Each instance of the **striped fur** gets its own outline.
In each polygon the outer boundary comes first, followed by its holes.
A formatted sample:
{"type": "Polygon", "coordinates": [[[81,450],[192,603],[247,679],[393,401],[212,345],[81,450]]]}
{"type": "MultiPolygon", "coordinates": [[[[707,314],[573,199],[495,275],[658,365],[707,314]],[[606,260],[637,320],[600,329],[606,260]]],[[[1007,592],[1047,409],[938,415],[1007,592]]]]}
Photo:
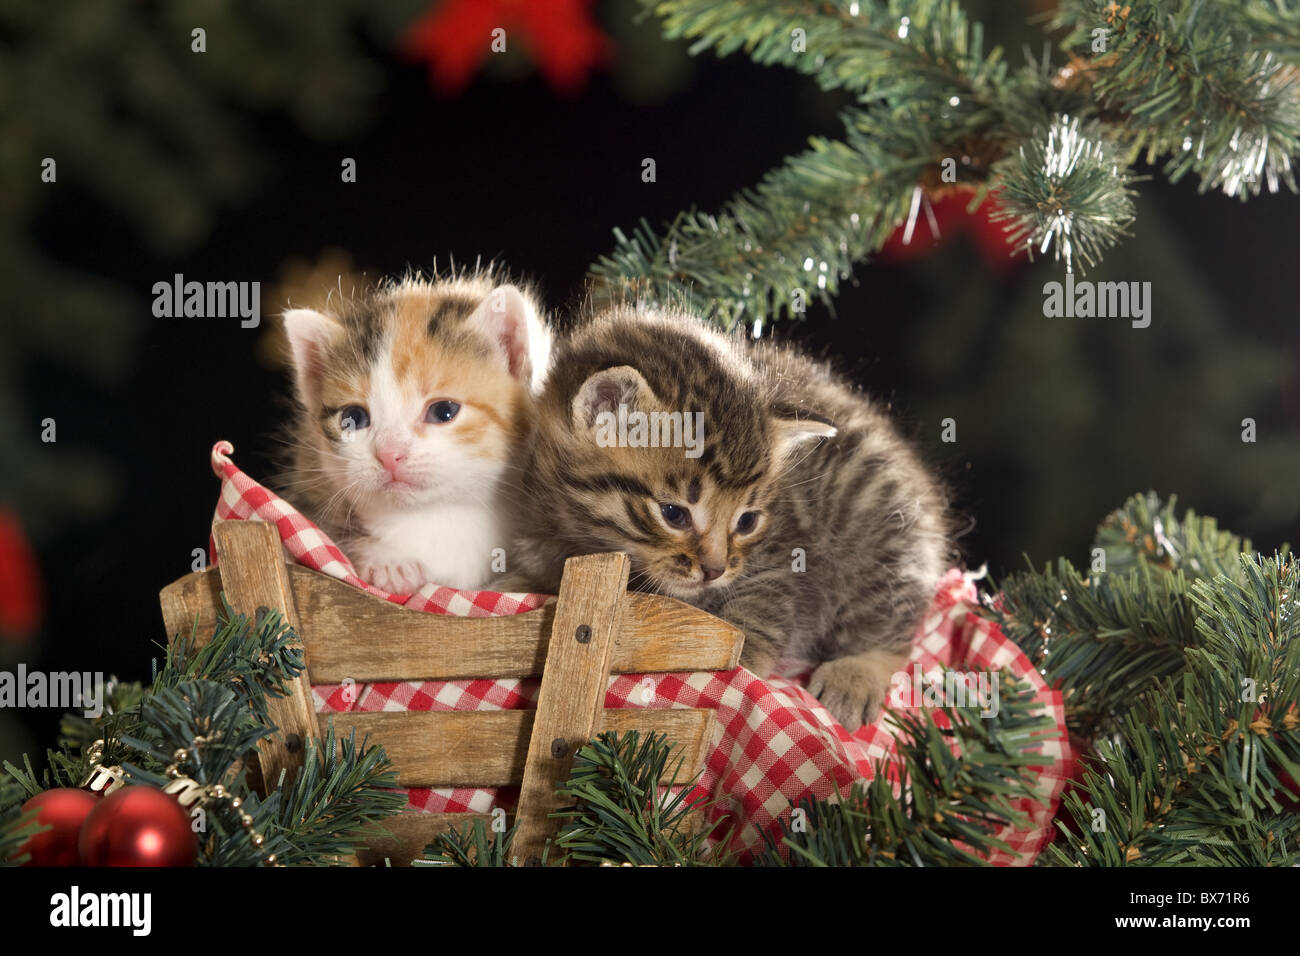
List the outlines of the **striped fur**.
{"type": "Polygon", "coordinates": [[[593,318],[559,347],[543,394],[525,478],[530,507],[515,554],[532,587],[554,590],[566,557],[595,551],[624,550],[631,555],[634,586],[678,597],[736,623],[747,632],[742,664],[765,677],[783,656],[817,664],[810,688],[849,729],[876,714],[949,556],[945,499],[938,484],[878,405],[817,363],[789,349],[717,332],[689,316],[618,308],[593,318]],[[679,448],[600,447],[592,423],[592,407],[609,409],[615,395],[645,410],[704,412],[703,454],[692,460],[679,448]],[[666,503],[691,511],[690,528],[674,528],[659,508],[666,503]],[[740,525],[746,511],[759,516],[747,534],[740,525]],[[705,565],[726,571],[706,581],[705,565]]]}
{"type": "Polygon", "coordinates": [[[292,464],[280,483],[287,498],[337,540],[365,580],[393,593],[409,593],[430,582],[467,589],[488,586],[497,574],[513,533],[516,471],[532,421],[533,384],[545,374],[550,337],[528,294],[483,272],[426,280],[417,276],[390,282],[348,300],[331,300],[328,313],[299,309],[286,311],[283,324],[291,347],[299,409],[291,432],[292,464]],[[429,410],[440,401],[460,406],[451,421],[438,421],[429,410]],[[356,408],[366,410],[367,424],[357,428],[356,408]]]}

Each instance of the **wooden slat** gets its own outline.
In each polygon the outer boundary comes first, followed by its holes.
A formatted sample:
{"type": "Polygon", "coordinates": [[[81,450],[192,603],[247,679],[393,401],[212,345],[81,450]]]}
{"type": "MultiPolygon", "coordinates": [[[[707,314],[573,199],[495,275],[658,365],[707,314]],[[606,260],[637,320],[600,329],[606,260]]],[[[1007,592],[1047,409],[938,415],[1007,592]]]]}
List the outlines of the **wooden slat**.
{"type": "Polygon", "coordinates": [[[561,805],[554,789],[568,778],[575,752],[594,735],[602,713],[612,651],[623,624],[629,566],[628,556],[622,552],[572,558],[566,561],[545,660],[518,806],[518,821],[513,850],[526,864],[540,863],[546,841],[558,823],[547,816],[561,805]]]}
{"type": "MultiPolygon", "coordinates": [[[[313,683],[334,684],[350,678],[356,681],[532,677],[541,675],[555,604],[523,614],[488,618],[463,618],[426,613],[392,604],[324,574],[293,564],[287,568],[302,627],[313,683]]],[[[624,630],[613,651],[611,673],[729,670],[738,665],[744,634],[737,628],[705,612],[669,597],[634,592],[628,595],[624,630]]],[[[217,569],[188,574],[162,589],[160,600],[169,637],[179,632],[188,635],[198,613],[200,638],[209,637],[215,628],[220,579],[217,569]]]]}
{"type": "MultiPolygon", "coordinates": [[[[293,565],[290,574],[316,683],[333,684],[351,676],[354,681],[523,677],[540,676],[555,610],[554,604],[533,611],[501,617],[461,618],[427,613],[395,605],[315,571],[293,565]]],[[[612,673],[644,673],[733,669],[738,663],[744,636],[738,628],[685,603],[659,595],[629,593],[625,627],[613,652],[612,673]]]]}
{"type": "MultiPolygon", "coordinates": [[[[411,860],[422,857],[424,849],[437,833],[445,832],[451,826],[460,826],[477,818],[483,819],[490,827],[492,815],[477,813],[430,813],[408,812],[386,819],[366,838],[367,846],[356,854],[359,865],[365,866],[384,865],[386,859],[392,866],[409,866],[411,860]]],[[[510,819],[507,815],[507,827],[510,819]]]]}
{"type": "MultiPolygon", "coordinates": [[[[234,520],[214,522],[213,531],[220,563],[221,586],[234,611],[254,618],[260,607],[281,610],[290,626],[297,630],[299,625],[279,535],[274,525],[262,521],[234,520]]],[[[302,763],[309,740],[319,736],[307,672],[286,683],[289,694],[284,697],[267,697],[268,715],[279,731],[258,746],[263,780],[271,787],[278,786],[281,770],[287,770],[291,776],[302,763]]]]}
{"type": "MultiPolygon", "coordinates": [[[[412,860],[423,858],[425,849],[435,836],[453,827],[462,828],[476,819],[482,819],[489,830],[493,821],[490,813],[459,812],[455,813],[435,813],[408,812],[385,819],[372,830],[362,834],[367,846],[358,850],[354,857],[355,865],[409,867],[412,860]]],[[[687,814],[682,832],[697,832],[708,824],[702,812],[697,810],[687,814]]],[[[503,822],[508,828],[514,820],[514,812],[507,812],[503,822]]],[[[512,855],[511,865],[519,865],[520,861],[517,855],[512,855]]]]}
{"type": "MultiPolygon", "coordinates": [[[[322,737],[332,719],[339,738],[345,738],[354,728],[359,741],[368,735],[370,744],[382,743],[397,772],[402,787],[498,787],[521,785],[535,712],[530,710],[471,712],[355,712],[317,715],[322,737]]],[[[711,746],[713,711],[708,709],[627,709],[603,709],[596,732],[609,731],[665,734],[675,746],[672,759],[682,758],[682,781],[700,770],[711,746]]]]}
{"type": "Polygon", "coordinates": [[[179,634],[189,637],[196,624],[199,645],[210,639],[216,629],[221,581],[219,572],[214,568],[204,571],[190,573],[169,584],[160,593],[160,600],[167,636],[169,641],[179,634]]]}

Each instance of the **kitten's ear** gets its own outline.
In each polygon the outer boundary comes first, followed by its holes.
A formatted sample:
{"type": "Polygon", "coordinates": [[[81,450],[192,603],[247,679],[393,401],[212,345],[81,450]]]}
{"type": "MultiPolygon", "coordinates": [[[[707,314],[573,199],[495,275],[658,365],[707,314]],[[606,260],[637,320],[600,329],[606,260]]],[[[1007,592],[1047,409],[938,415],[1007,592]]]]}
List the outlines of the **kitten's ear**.
{"type": "Polygon", "coordinates": [[[336,320],[318,311],[304,308],[287,310],[281,317],[289,344],[299,398],[308,409],[314,411],[319,401],[321,384],[324,373],[324,353],[327,347],[343,334],[343,328],[336,320]]]}
{"type": "Polygon", "coordinates": [[[539,389],[549,364],[551,338],[549,331],[542,322],[537,305],[514,285],[502,285],[492,290],[467,320],[471,326],[487,337],[511,375],[535,391],[539,389]]]}
{"type": "Polygon", "coordinates": [[[572,403],[572,417],[575,430],[584,431],[595,426],[599,414],[606,412],[617,414],[620,405],[626,405],[630,411],[639,407],[643,410],[658,404],[654,393],[639,372],[629,366],[617,366],[594,373],[582,385],[572,403]]]}
{"type": "Polygon", "coordinates": [[[773,457],[779,463],[792,455],[805,444],[816,440],[834,437],[837,433],[837,428],[828,422],[807,418],[803,419],[789,418],[773,418],[772,422],[773,428],[773,457]]]}

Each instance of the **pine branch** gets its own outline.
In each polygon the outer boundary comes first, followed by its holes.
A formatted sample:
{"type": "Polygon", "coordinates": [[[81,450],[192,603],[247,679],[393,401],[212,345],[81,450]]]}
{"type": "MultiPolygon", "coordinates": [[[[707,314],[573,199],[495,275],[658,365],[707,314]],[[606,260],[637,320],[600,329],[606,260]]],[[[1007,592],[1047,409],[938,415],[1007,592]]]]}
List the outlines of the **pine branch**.
{"type": "Polygon", "coordinates": [[[0,812],[7,812],[44,790],[61,784],[42,785],[46,782],[39,777],[33,768],[29,754],[24,754],[22,758],[23,767],[19,767],[8,761],[4,762],[5,777],[0,777],[0,790],[6,802],[0,804],[0,812]]]}
{"type": "Polygon", "coordinates": [[[1244,0],[1240,5],[1241,16],[1249,28],[1256,49],[1271,51],[1292,64],[1300,63],[1300,12],[1294,0],[1244,0]]]}
{"type": "MultiPolygon", "coordinates": [[[[207,828],[203,838],[197,864],[201,867],[259,867],[265,865],[269,856],[280,862],[291,849],[290,841],[276,829],[278,801],[274,792],[268,799],[246,789],[240,792],[240,805],[236,811],[227,800],[211,800],[205,806],[205,823],[207,828]],[[254,845],[249,833],[256,833],[264,837],[261,846],[254,845]],[[246,814],[252,819],[247,829],[242,825],[240,813],[246,814]]],[[[321,865],[329,865],[333,860],[321,860],[321,865]]]]}
{"type": "MultiPolygon", "coordinates": [[[[96,740],[104,741],[99,763],[116,766],[139,756],[139,750],[162,744],[151,722],[142,718],[142,706],[149,696],[197,679],[227,684],[260,723],[269,723],[265,695],[283,696],[286,682],[302,672],[304,665],[301,648],[291,646],[297,639],[279,612],[270,612],[254,623],[234,612],[223,596],[216,629],[210,640],[201,644],[196,630],[188,636],[180,635],[165,648],[164,664],[148,690],[138,683],[125,683],[112,680],[105,687],[105,712],[93,720],[72,712],[62,717],[57,750],[47,750],[45,769],[32,779],[33,793],[54,787],[79,787],[92,768],[88,747],[96,740]],[[123,737],[135,738],[136,746],[124,744],[123,737]]],[[[167,759],[153,765],[154,769],[171,761],[167,759]]],[[[6,764],[12,774],[17,770],[6,764]]]]}
{"type": "Polygon", "coordinates": [[[835,5],[803,0],[757,3],[740,0],[720,3],[703,0],[641,0],[642,5],[663,19],[665,39],[693,39],[689,52],[694,56],[712,48],[720,58],[741,50],[761,65],[782,65],[812,76],[825,89],[845,88],[857,94],[862,102],[891,99],[915,101],[933,96],[937,86],[973,102],[995,102],[1008,74],[999,48],[983,53],[983,25],[970,23],[957,0],[919,0],[835,5]]]}
{"type": "Polygon", "coordinates": [[[249,833],[266,834],[276,810],[250,791],[243,777],[244,759],[274,728],[261,724],[248,704],[246,690],[237,691],[233,684],[191,679],[171,687],[152,690],[143,703],[138,729],[141,736],[123,734],[119,744],[135,751],[121,763],[129,783],[163,787],[179,776],[188,778],[206,789],[220,785],[239,801],[237,805],[226,799],[205,799],[200,802],[204,832],[197,865],[260,866],[267,855],[289,849],[277,833],[260,847],[252,844],[249,833]],[[247,813],[253,821],[246,831],[240,816],[247,813]]]}
{"type": "Polygon", "coordinates": [[[1113,730],[1136,697],[1155,682],[1182,674],[1189,650],[1202,644],[1191,594],[1194,582],[1216,575],[1236,580],[1241,574],[1240,552],[1250,550],[1250,543],[1219,529],[1215,520],[1188,512],[1179,518],[1174,497],[1164,504],[1152,491],[1130,499],[1102,522],[1096,537],[1092,569],[1086,577],[1064,558],[1054,568],[1013,574],[1000,584],[1001,598],[995,607],[986,610],[1044,673],[1049,682],[1064,691],[1068,722],[1074,731],[1089,739],[1113,730]]]}
{"type": "Polygon", "coordinates": [[[480,817],[466,824],[449,828],[446,832],[436,835],[425,849],[425,858],[411,861],[413,866],[504,867],[515,865],[510,852],[518,825],[517,821],[504,831],[488,833],[485,821],[480,817]]]}
{"type": "Polygon", "coordinates": [[[825,87],[845,85],[858,91],[861,104],[881,104],[881,109],[855,108],[844,113],[846,132],[842,141],[813,138],[808,149],[767,175],[755,190],[742,191],[716,216],[691,210],[680,215],[661,237],[645,222],[629,236],[615,229],[616,249],[593,266],[591,273],[609,297],[633,296],[677,306],[684,286],[698,308],[727,328],[743,321],[761,325],[785,314],[800,314],[813,299],[828,304],[855,265],[879,247],[914,206],[916,184],[924,175],[938,183],[942,161],[964,159],[963,181],[980,183],[987,144],[981,142],[1000,117],[986,105],[997,100],[1022,117],[1024,104],[1011,93],[1000,51],[983,52],[982,29],[968,26],[958,4],[948,0],[900,5],[863,4],[861,21],[818,3],[717,3],[689,0],[656,6],[667,15],[667,34],[697,39],[693,53],[714,46],[723,56],[744,44],[762,62],[779,62],[816,75],[825,87]],[[807,32],[807,52],[794,52],[788,22],[807,32]],[[912,15],[899,37],[902,7],[912,15]]]}
{"type": "Polygon", "coordinates": [[[230,685],[240,693],[261,722],[268,723],[266,697],[283,697],[287,692],[287,683],[305,671],[305,660],[296,636],[279,610],[269,610],[251,622],[246,615],[236,614],[222,593],[216,635],[201,645],[196,627],[189,636],[178,634],[166,648],[165,663],[154,684],[155,689],[171,687],[198,677],[230,685]]]}
{"type": "Polygon", "coordinates": [[[624,734],[604,732],[577,752],[569,781],[556,792],[563,798],[575,801],[575,805],[552,815],[563,822],[553,844],[573,863],[629,862],[635,865],[681,866],[726,865],[724,855],[710,856],[707,842],[716,825],[696,826],[707,801],[689,798],[699,774],[684,783],[679,779],[684,757],[680,754],[669,764],[673,746],[664,735],[650,734],[643,738],[636,730],[624,734]]]}
{"type": "Polygon", "coordinates": [[[1181,865],[1292,866],[1300,863],[1300,818],[1278,798],[1285,789],[1280,773],[1300,774],[1300,566],[1293,558],[1241,555],[1239,580],[1222,576],[1196,582],[1192,590],[1201,645],[1187,652],[1187,669],[1180,679],[1164,679],[1141,694],[1120,723],[1116,738],[1099,742],[1097,763],[1065,804],[1081,834],[1052,845],[1052,859],[1066,865],[1181,865]]]}
{"type": "Polygon", "coordinates": [[[24,755],[22,769],[7,761],[2,765],[10,779],[18,782],[29,797],[44,790],[61,787],[80,787],[95,764],[89,754],[89,747],[97,738],[106,741],[100,763],[117,764],[131,753],[131,749],[121,744],[121,734],[141,731],[139,710],[144,692],[138,683],[122,683],[112,679],[104,687],[104,712],[97,718],[91,719],[76,713],[65,713],[61,719],[58,749],[47,749],[45,764],[40,772],[34,771],[29,755],[24,755]]]}
{"type": "MultiPolygon", "coordinates": [[[[595,864],[630,863],[636,865],[726,865],[733,861],[727,852],[720,849],[708,850],[708,840],[717,825],[700,827],[697,821],[707,802],[688,798],[699,775],[683,786],[677,782],[683,757],[669,763],[674,746],[662,735],[650,735],[642,739],[636,730],[625,734],[603,733],[579,750],[569,780],[556,790],[559,796],[575,804],[553,815],[563,821],[555,840],[546,847],[542,862],[547,863],[552,849],[559,849],[562,861],[595,864]],[[660,783],[671,779],[678,793],[660,783]]],[[[452,865],[466,867],[501,867],[517,865],[510,852],[517,825],[489,835],[483,820],[479,819],[436,836],[416,865],[452,865]]]]}
{"type": "Polygon", "coordinates": [[[1224,575],[1238,580],[1241,573],[1240,554],[1253,551],[1251,542],[1219,528],[1215,518],[1200,516],[1189,509],[1180,518],[1177,514],[1177,496],[1172,496],[1162,504],[1158,495],[1150,491],[1143,495],[1135,495],[1103,521],[1097,532],[1093,547],[1103,549],[1106,572],[1123,574],[1141,567],[1165,571],[1181,570],[1192,579],[1208,578],[1224,575]]]}
{"type": "Polygon", "coordinates": [[[1092,57],[1087,72],[1098,111],[1118,114],[1111,135],[1127,145],[1130,162],[1145,150],[1148,163],[1168,154],[1164,172],[1173,183],[1192,171],[1201,178],[1200,192],[1217,189],[1243,200],[1265,187],[1274,194],[1282,183],[1297,191],[1291,159],[1300,149],[1300,95],[1294,63],[1288,63],[1282,50],[1267,49],[1267,37],[1252,37],[1250,27],[1270,22],[1294,36],[1300,16],[1278,5],[1253,3],[1246,10],[1240,0],[1164,0],[1119,4],[1104,0],[1065,0],[1054,25],[1071,29],[1061,46],[1077,56],[1091,56],[1095,30],[1106,30],[1105,52],[1092,57]]]}
{"type": "Polygon", "coordinates": [[[146,690],[140,682],[123,682],[111,677],[104,686],[103,713],[97,718],[88,718],[76,712],[66,713],[61,716],[57,745],[66,752],[80,753],[87,748],[96,740],[104,737],[115,739],[138,721],[146,690]]]}
{"type": "Polygon", "coordinates": [[[35,811],[22,812],[21,805],[32,795],[19,779],[12,777],[0,779],[0,867],[23,865],[29,858],[28,854],[18,855],[18,850],[30,837],[47,828],[37,823],[35,811]]]}
{"type": "Polygon", "coordinates": [[[1283,0],[1170,0],[1122,5],[1093,0],[1067,0],[1058,16],[1070,65],[1055,71],[1047,59],[1010,73],[997,48],[985,53],[982,28],[969,22],[955,0],[860,0],[851,7],[802,0],[642,0],[664,20],[665,35],[692,41],[691,52],[745,53],[761,64],[779,64],[812,76],[824,88],[850,90],[857,104],[845,113],[843,140],[818,139],[712,215],[689,209],[659,231],[643,221],[631,234],[615,229],[615,249],[590,267],[595,297],[679,306],[686,294],[691,308],[727,328],[799,316],[813,300],[829,305],[840,284],[905,221],[914,225],[932,193],[960,184],[975,187],[972,209],[993,189],[1015,247],[1054,253],[1067,267],[1093,265],[1128,232],[1133,220],[1131,164],[1144,152],[1149,163],[1167,155],[1164,173],[1174,182],[1192,170],[1210,187],[1243,197],[1261,190],[1296,189],[1290,158],[1300,150],[1300,103],[1295,62],[1300,14],[1283,0]],[[1105,51],[1092,53],[1096,29],[1107,30],[1105,51]]]}
{"type": "Polygon", "coordinates": [[[671,307],[685,305],[727,328],[751,322],[758,328],[783,314],[801,314],[814,299],[829,304],[853,266],[889,234],[881,225],[887,218],[872,206],[872,195],[895,195],[925,167],[926,160],[884,158],[873,167],[847,143],[816,139],[809,150],[768,175],[754,192],[742,192],[717,216],[691,210],[681,213],[661,238],[645,221],[629,236],[616,228],[617,248],[590,270],[599,284],[596,293],[615,299],[629,295],[671,307]],[[881,181],[893,176],[892,188],[881,181]]]}
{"type": "Polygon", "coordinates": [[[1184,649],[1196,642],[1194,619],[1188,597],[1189,582],[1181,572],[1167,574],[1142,568],[1122,577],[1115,573],[1083,578],[1067,560],[1059,559],[1055,570],[1019,573],[1002,582],[1000,607],[990,612],[1008,636],[1026,652],[1051,685],[1060,688],[1065,696],[1067,721],[1072,729],[1089,739],[1106,730],[1127,710],[1135,695],[1155,680],[1179,674],[1184,666],[1184,649]]]}
{"type": "Polygon", "coordinates": [[[984,717],[978,704],[890,711],[891,719],[899,725],[896,766],[885,760],[877,765],[874,779],[864,786],[855,782],[846,798],[839,795],[829,800],[799,800],[789,822],[782,820],[780,838],[766,837],[767,848],[757,861],[759,865],[832,866],[874,866],[987,865],[984,855],[1008,846],[993,834],[1007,824],[1024,825],[1026,817],[1013,803],[1023,797],[1035,798],[1033,767],[1043,760],[1038,750],[1056,727],[1050,715],[1034,715],[1039,706],[1032,687],[1004,671],[1000,675],[998,713],[984,717]],[[789,850],[788,861],[779,853],[782,846],[789,850]],[[950,745],[955,739],[959,753],[954,754],[950,745]],[[948,728],[935,718],[941,712],[948,728]]]}
{"type": "Polygon", "coordinates": [[[995,193],[999,206],[989,221],[1010,221],[1008,242],[1045,255],[1050,246],[1057,261],[1064,260],[1069,271],[1077,258],[1086,268],[1100,262],[1103,251],[1118,244],[1134,220],[1132,197],[1136,178],[1103,138],[1103,130],[1096,124],[1081,126],[1079,120],[1060,114],[1049,127],[1020,146],[1017,152],[996,163],[993,175],[1001,181],[995,193]]]}
{"type": "Polygon", "coordinates": [[[206,680],[193,680],[150,693],[143,705],[141,722],[149,731],[149,740],[127,734],[120,741],[136,751],[136,759],[122,764],[131,779],[159,786],[167,781],[158,773],[174,763],[180,772],[201,784],[227,783],[230,770],[241,765],[244,756],[276,729],[259,721],[243,696],[229,685],[206,680]],[[181,759],[176,756],[181,750],[187,755],[181,759]]]}
{"type": "Polygon", "coordinates": [[[356,743],[355,731],[340,742],[331,721],[324,740],[309,743],[303,767],[287,786],[282,778],[266,798],[250,791],[241,779],[232,781],[232,791],[240,793],[242,806],[237,809],[252,818],[246,828],[228,801],[209,801],[207,819],[210,830],[199,863],[206,866],[261,866],[270,854],[282,866],[348,866],[348,857],[372,837],[382,821],[406,808],[406,795],[395,791],[398,782],[383,747],[356,743]],[[254,846],[248,832],[260,833],[264,842],[254,846]]]}
{"type": "Polygon", "coordinates": [[[283,840],[286,846],[276,854],[284,865],[319,865],[340,864],[362,844],[371,827],[407,807],[406,795],[395,791],[399,781],[383,746],[356,742],[355,728],[347,738],[337,739],[332,719],[322,741],[309,743],[304,766],[289,787],[279,786],[266,801],[276,805],[276,824],[266,836],[283,840]]]}

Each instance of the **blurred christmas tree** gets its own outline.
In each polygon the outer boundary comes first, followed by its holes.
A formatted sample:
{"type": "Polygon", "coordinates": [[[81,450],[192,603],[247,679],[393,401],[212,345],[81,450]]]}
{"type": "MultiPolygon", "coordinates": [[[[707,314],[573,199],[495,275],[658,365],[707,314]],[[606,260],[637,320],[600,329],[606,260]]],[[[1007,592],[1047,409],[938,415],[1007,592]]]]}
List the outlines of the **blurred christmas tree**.
{"type": "MultiPolygon", "coordinates": [[[[84,219],[116,219],[115,243],[161,262],[176,261],[209,237],[221,212],[248,200],[273,167],[269,150],[251,133],[255,123],[273,116],[309,136],[328,139],[355,129],[368,117],[383,71],[366,48],[368,37],[390,47],[423,4],[401,0],[376,6],[354,0],[278,4],[181,2],[148,4],[20,0],[0,6],[0,273],[7,305],[0,313],[0,579],[0,668],[37,660],[46,588],[37,555],[63,536],[75,539],[86,521],[110,515],[124,494],[124,470],[107,449],[120,443],[89,431],[75,413],[81,404],[127,388],[150,316],[148,290],[130,287],[99,262],[120,252],[81,246],[84,219]]],[[[0,715],[0,750],[26,749],[31,742],[9,710],[0,715]]]]}
{"type": "Polygon", "coordinates": [[[145,295],[60,261],[42,244],[43,233],[88,206],[129,223],[147,249],[160,256],[181,254],[208,235],[220,211],[243,200],[265,172],[266,157],[247,135],[252,119],[279,114],[312,136],[331,137],[352,130],[365,118],[382,74],[359,40],[362,31],[390,43],[420,8],[418,3],[369,4],[351,0],[262,6],[246,3],[105,4],[87,0],[52,5],[26,0],[0,9],[0,172],[6,185],[0,197],[0,250],[8,305],[0,319],[0,474],[0,502],[16,511],[38,541],[67,521],[104,510],[113,498],[107,463],[100,457],[68,448],[78,443],[69,429],[54,433],[60,452],[52,455],[42,409],[29,407],[24,395],[43,366],[58,368],[108,388],[128,373],[147,311],[145,295]]]}

